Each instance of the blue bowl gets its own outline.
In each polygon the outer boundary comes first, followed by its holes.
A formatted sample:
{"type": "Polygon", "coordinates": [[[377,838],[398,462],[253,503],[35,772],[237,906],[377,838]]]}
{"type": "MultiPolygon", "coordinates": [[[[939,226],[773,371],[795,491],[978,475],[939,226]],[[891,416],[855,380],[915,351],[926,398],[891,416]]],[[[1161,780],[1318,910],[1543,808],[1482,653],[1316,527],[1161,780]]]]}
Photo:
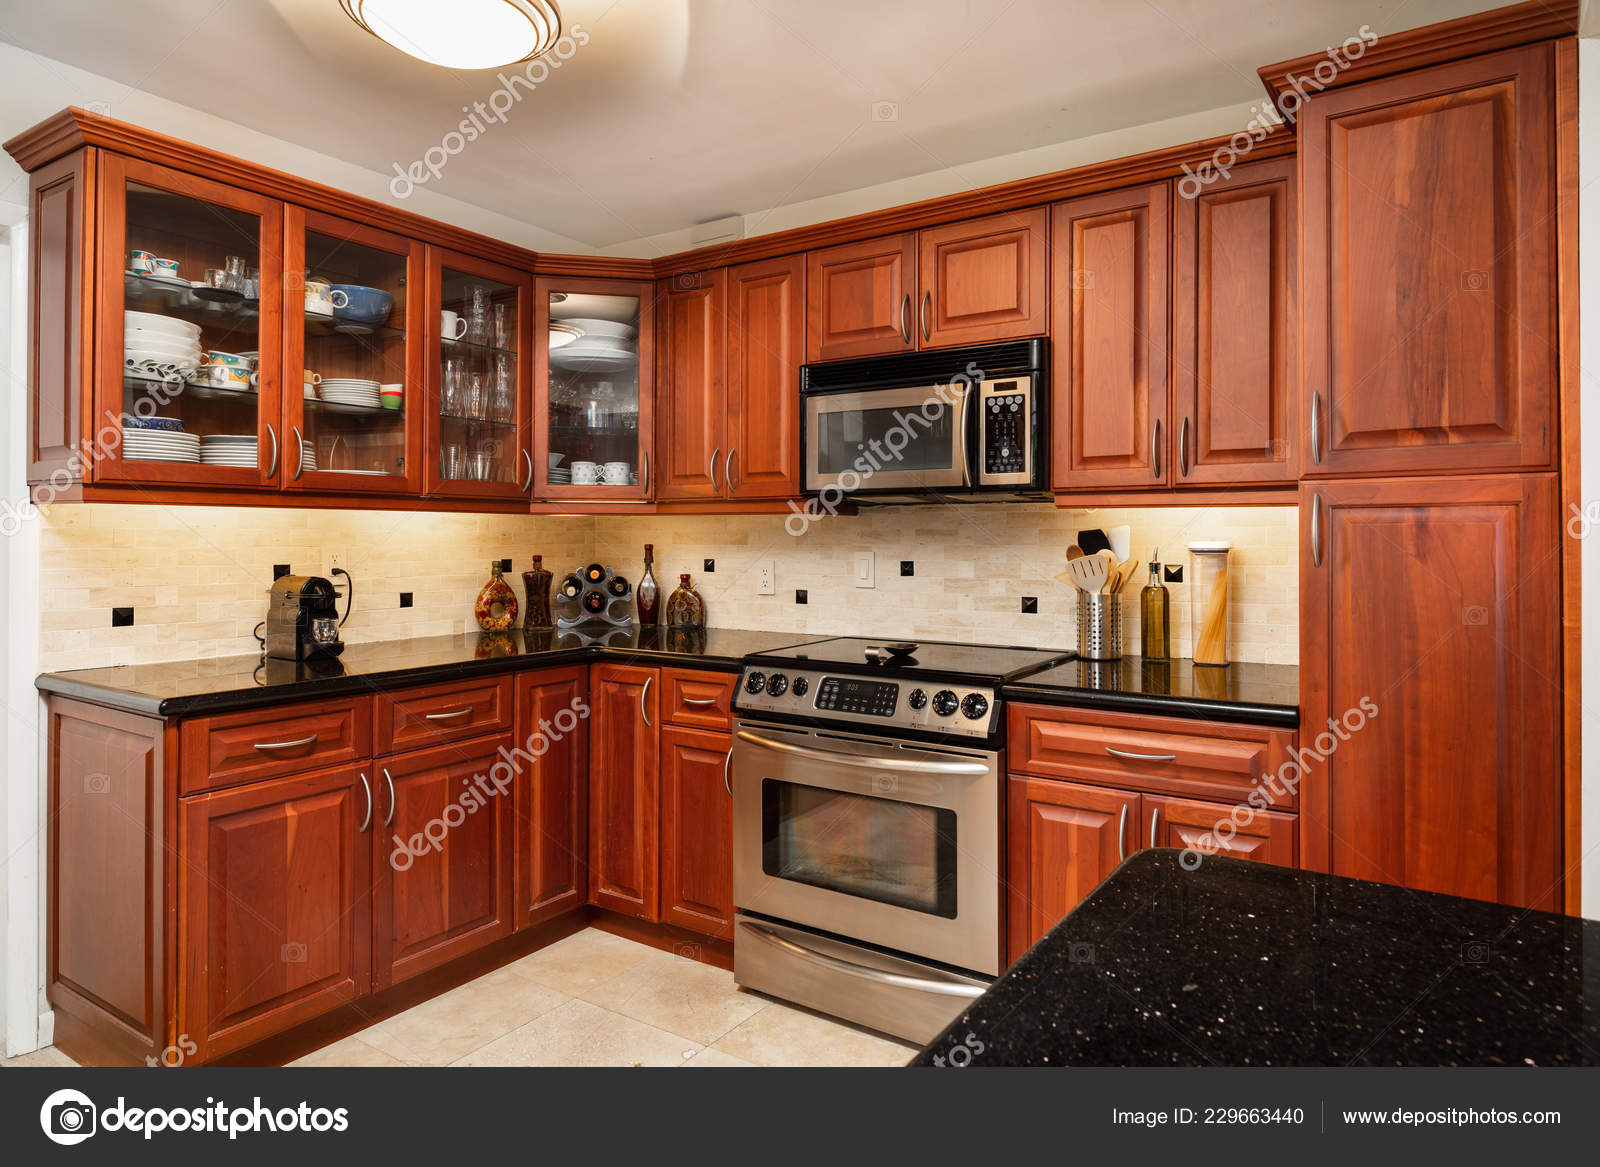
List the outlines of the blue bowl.
{"type": "Polygon", "coordinates": [[[170,432],[184,432],[184,424],[181,419],[164,417],[141,417],[130,414],[123,414],[122,427],[126,429],[147,430],[154,430],[170,432]]]}
{"type": "Polygon", "coordinates": [[[380,289],[359,285],[332,284],[333,293],[342,293],[346,299],[346,306],[340,307],[335,302],[334,313],[335,318],[366,325],[379,325],[386,321],[393,308],[393,295],[380,289]]]}

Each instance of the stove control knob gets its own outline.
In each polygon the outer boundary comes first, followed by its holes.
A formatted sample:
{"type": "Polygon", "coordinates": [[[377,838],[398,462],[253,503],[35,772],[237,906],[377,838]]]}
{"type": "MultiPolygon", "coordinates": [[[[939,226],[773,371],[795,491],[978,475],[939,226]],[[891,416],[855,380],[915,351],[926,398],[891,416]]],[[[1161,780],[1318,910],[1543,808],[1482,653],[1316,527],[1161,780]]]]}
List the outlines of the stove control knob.
{"type": "Polygon", "coordinates": [[[765,674],[759,671],[752,671],[747,677],[745,685],[746,692],[753,695],[762,692],[766,682],[765,674]]]}
{"type": "Polygon", "coordinates": [[[788,678],[782,673],[772,674],[766,685],[766,690],[768,694],[775,697],[783,695],[787,690],[789,686],[788,678]]]}
{"type": "Polygon", "coordinates": [[[928,697],[926,691],[920,688],[915,688],[908,696],[908,703],[911,708],[915,710],[921,710],[927,705],[928,697]]]}
{"type": "Polygon", "coordinates": [[[794,679],[792,687],[793,696],[802,697],[809,691],[809,681],[805,676],[800,676],[794,679]]]}
{"type": "Polygon", "coordinates": [[[968,720],[976,720],[981,718],[989,711],[989,701],[982,693],[969,693],[961,702],[961,711],[968,720]]]}
{"type": "Polygon", "coordinates": [[[940,716],[951,716],[958,710],[959,703],[955,693],[947,689],[942,689],[933,696],[933,709],[940,716]]]}

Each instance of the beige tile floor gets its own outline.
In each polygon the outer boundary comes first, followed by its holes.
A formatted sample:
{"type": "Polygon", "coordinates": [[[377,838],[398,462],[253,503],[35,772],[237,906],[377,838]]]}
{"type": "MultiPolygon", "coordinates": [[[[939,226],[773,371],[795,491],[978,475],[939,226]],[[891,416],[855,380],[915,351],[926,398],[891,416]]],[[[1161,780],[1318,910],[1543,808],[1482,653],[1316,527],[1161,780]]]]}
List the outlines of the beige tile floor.
{"type": "MultiPolygon", "coordinates": [[[[872,1067],[904,1065],[916,1048],[734,987],[731,973],[590,928],[291,1063],[308,1066],[733,1066],[872,1067]]],[[[6,1061],[5,1065],[72,1065],[59,1051],[49,1048],[6,1061]]]]}

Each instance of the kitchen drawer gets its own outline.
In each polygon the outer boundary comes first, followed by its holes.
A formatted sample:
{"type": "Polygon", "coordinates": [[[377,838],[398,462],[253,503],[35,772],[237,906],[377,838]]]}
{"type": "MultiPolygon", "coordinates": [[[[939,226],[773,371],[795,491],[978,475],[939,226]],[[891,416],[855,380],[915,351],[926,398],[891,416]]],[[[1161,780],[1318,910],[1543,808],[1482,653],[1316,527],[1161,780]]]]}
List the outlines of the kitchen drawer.
{"type": "MultiPolygon", "coordinates": [[[[1298,805],[1298,790],[1284,785],[1275,777],[1288,760],[1295,738],[1292,732],[1261,727],[1068,709],[1015,703],[1008,707],[1008,764],[1011,770],[1034,775],[1098,783],[1153,793],[1237,803],[1258,787],[1272,805],[1291,810],[1298,805]],[[1275,776],[1272,783],[1256,781],[1275,776]]],[[[1285,776],[1295,779],[1292,766],[1285,776]]]]}
{"type": "Polygon", "coordinates": [[[363,695],[186,720],[180,726],[180,794],[185,795],[357,761],[372,755],[372,698],[363,695]]]}
{"type": "Polygon", "coordinates": [[[376,697],[376,753],[384,754],[432,746],[491,733],[511,730],[513,717],[512,680],[508,675],[489,679],[447,683],[381,694],[376,697]]]}
{"type": "Polygon", "coordinates": [[[681,726],[726,731],[731,730],[731,702],[739,680],[739,674],[663,668],[660,673],[661,693],[661,714],[663,721],[681,726]]]}

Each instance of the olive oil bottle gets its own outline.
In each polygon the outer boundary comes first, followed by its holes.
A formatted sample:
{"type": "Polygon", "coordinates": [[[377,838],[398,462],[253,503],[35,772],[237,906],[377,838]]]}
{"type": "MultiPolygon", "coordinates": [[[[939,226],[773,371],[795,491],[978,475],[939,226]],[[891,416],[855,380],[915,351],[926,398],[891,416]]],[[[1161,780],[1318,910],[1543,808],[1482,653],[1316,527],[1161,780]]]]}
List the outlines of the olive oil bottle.
{"type": "Polygon", "coordinates": [[[1149,583],[1142,589],[1140,598],[1141,618],[1141,651],[1145,660],[1163,661],[1170,660],[1169,593],[1159,578],[1159,549],[1155,550],[1149,566],[1149,583]]]}

